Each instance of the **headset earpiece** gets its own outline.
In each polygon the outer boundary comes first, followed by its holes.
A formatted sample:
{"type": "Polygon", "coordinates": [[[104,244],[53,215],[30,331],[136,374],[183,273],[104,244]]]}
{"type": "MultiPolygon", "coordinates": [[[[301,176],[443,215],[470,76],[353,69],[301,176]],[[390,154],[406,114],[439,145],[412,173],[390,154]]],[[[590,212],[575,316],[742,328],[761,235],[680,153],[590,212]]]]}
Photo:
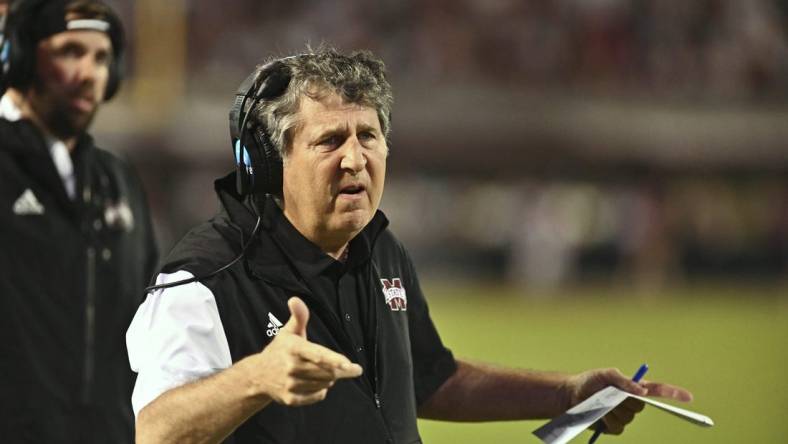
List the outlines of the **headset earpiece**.
{"type": "Polygon", "coordinates": [[[282,191],[282,185],[283,165],[281,156],[273,144],[268,135],[263,128],[259,127],[254,131],[255,140],[261,149],[264,161],[260,164],[265,168],[265,177],[257,179],[266,181],[260,184],[261,190],[265,190],[265,193],[270,194],[281,195],[282,191]]]}
{"type": "Polygon", "coordinates": [[[105,19],[110,25],[110,30],[108,33],[113,49],[112,59],[109,67],[108,80],[105,88],[104,99],[106,101],[110,100],[118,92],[124,76],[125,68],[125,33],[121,21],[112,11],[105,19]]]}
{"type": "Polygon", "coordinates": [[[237,190],[240,195],[256,194],[261,195],[269,194],[280,195],[282,187],[282,159],[271,140],[265,127],[259,124],[255,118],[250,119],[249,113],[253,113],[259,102],[277,98],[283,94],[289,84],[290,78],[289,69],[280,59],[258,69],[244,80],[236,93],[229,114],[229,123],[232,147],[236,163],[236,180],[237,190]]]}

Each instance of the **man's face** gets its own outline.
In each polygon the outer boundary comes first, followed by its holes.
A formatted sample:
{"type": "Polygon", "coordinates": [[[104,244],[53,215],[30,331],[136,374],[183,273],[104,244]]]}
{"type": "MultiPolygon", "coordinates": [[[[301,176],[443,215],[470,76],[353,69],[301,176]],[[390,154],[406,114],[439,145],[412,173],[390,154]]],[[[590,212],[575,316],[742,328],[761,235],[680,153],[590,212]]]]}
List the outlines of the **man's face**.
{"type": "Polygon", "coordinates": [[[319,100],[302,97],[298,114],[299,122],[294,130],[291,144],[284,160],[283,181],[284,213],[299,231],[326,251],[339,247],[360,232],[372,218],[380,203],[384,185],[387,147],[375,109],[357,104],[345,103],[339,95],[332,93],[319,100]]]}
{"type": "Polygon", "coordinates": [[[109,75],[109,66],[112,55],[111,41],[107,35],[101,32],[89,30],[73,30],[55,34],[39,42],[36,54],[36,78],[29,92],[31,106],[44,125],[57,137],[64,138],[76,136],[89,126],[103,98],[109,75]]]}

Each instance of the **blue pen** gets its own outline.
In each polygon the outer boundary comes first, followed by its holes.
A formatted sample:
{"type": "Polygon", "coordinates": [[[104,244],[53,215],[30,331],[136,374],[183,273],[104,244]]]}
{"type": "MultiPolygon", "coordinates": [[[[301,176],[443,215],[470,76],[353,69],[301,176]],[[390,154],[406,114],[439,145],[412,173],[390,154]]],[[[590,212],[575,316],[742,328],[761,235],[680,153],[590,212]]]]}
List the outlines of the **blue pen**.
{"type": "MultiPolygon", "coordinates": [[[[639,382],[649,369],[648,365],[644,363],[640,367],[635,374],[632,379],[633,382],[639,382]]],[[[605,429],[604,423],[600,420],[594,433],[589,441],[589,444],[593,444],[598,438],[605,429]]]]}

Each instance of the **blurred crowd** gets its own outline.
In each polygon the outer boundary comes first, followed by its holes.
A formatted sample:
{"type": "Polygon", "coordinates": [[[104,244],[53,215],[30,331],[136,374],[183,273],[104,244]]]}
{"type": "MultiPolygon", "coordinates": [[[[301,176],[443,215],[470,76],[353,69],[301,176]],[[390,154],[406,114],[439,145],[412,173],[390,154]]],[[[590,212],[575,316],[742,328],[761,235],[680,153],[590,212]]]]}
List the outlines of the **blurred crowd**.
{"type": "Polygon", "coordinates": [[[650,0],[405,0],[321,2],[314,0],[246,0],[229,3],[213,2],[189,2],[189,62],[191,72],[224,72],[238,68],[244,71],[267,54],[301,49],[306,42],[318,43],[326,39],[342,48],[368,48],[382,55],[403,76],[426,82],[485,82],[531,88],[587,89],[601,93],[736,98],[785,98],[788,91],[788,48],[785,25],[788,20],[788,2],[780,0],[701,0],[685,2],[650,0]],[[221,27],[221,38],[217,38],[216,18],[231,25],[221,27]]]}
{"type": "Polygon", "coordinates": [[[581,280],[659,287],[678,281],[724,277],[745,280],[772,279],[788,272],[788,183],[784,180],[746,180],[735,183],[720,179],[703,180],[693,179],[589,182],[585,181],[524,179],[513,183],[401,178],[390,183],[383,206],[407,244],[416,246],[412,255],[430,272],[447,278],[461,268],[465,277],[507,281],[536,288],[551,288],[581,280]]]}
{"type": "MultiPolygon", "coordinates": [[[[181,1],[167,4],[140,0],[119,5],[132,22],[141,18],[139,8],[165,8],[184,23],[170,26],[158,22],[162,36],[183,28],[185,47],[180,110],[149,133],[113,134],[117,119],[102,128],[106,136],[138,165],[149,190],[162,249],[168,250],[185,229],[214,212],[211,181],[231,168],[225,121],[230,95],[254,65],[268,57],[302,51],[306,44],[328,43],[344,50],[370,49],[386,60],[395,89],[394,143],[383,207],[423,271],[430,276],[487,278],[548,288],[589,278],[657,285],[706,277],[783,279],[788,273],[788,150],[784,141],[788,83],[788,0],[700,0],[682,3],[654,0],[402,0],[321,2],[316,0],[239,0],[231,2],[181,1]]],[[[146,48],[130,53],[130,78],[135,79],[135,61],[146,48]]],[[[138,115],[164,108],[163,100],[155,100],[138,115]]],[[[145,40],[134,39],[139,26],[128,30],[132,47],[145,40]]]]}
{"type": "MultiPolygon", "coordinates": [[[[425,174],[390,175],[381,207],[426,277],[451,280],[478,280],[502,282],[547,290],[582,281],[658,288],[677,283],[720,279],[747,282],[778,282],[788,276],[788,178],[775,176],[765,177],[662,177],[657,174],[643,180],[613,177],[602,180],[524,176],[514,181],[425,174]]],[[[159,184],[151,195],[160,241],[166,250],[193,222],[207,218],[217,209],[210,184],[228,169],[220,166],[190,168],[175,174],[147,165],[143,174],[149,184],[159,184]]]]}

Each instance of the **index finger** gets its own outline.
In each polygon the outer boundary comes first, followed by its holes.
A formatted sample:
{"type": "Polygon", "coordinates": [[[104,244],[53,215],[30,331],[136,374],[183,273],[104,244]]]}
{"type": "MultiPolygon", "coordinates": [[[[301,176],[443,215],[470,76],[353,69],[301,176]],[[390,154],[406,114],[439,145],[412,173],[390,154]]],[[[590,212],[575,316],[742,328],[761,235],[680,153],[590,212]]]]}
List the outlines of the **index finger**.
{"type": "Polygon", "coordinates": [[[357,364],[352,363],[347,357],[325,347],[311,342],[305,341],[301,346],[296,349],[296,354],[303,359],[329,371],[333,372],[336,378],[346,378],[359,376],[362,372],[361,367],[357,364]]]}
{"type": "Polygon", "coordinates": [[[679,401],[686,402],[692,401],[693,397],[692,393],[685,389],[680,387],[668,384],[646,381],[644,381],[640,384],[648,390],[647,396],[652,397],[659,397],[677,400],[679,401]]]}

